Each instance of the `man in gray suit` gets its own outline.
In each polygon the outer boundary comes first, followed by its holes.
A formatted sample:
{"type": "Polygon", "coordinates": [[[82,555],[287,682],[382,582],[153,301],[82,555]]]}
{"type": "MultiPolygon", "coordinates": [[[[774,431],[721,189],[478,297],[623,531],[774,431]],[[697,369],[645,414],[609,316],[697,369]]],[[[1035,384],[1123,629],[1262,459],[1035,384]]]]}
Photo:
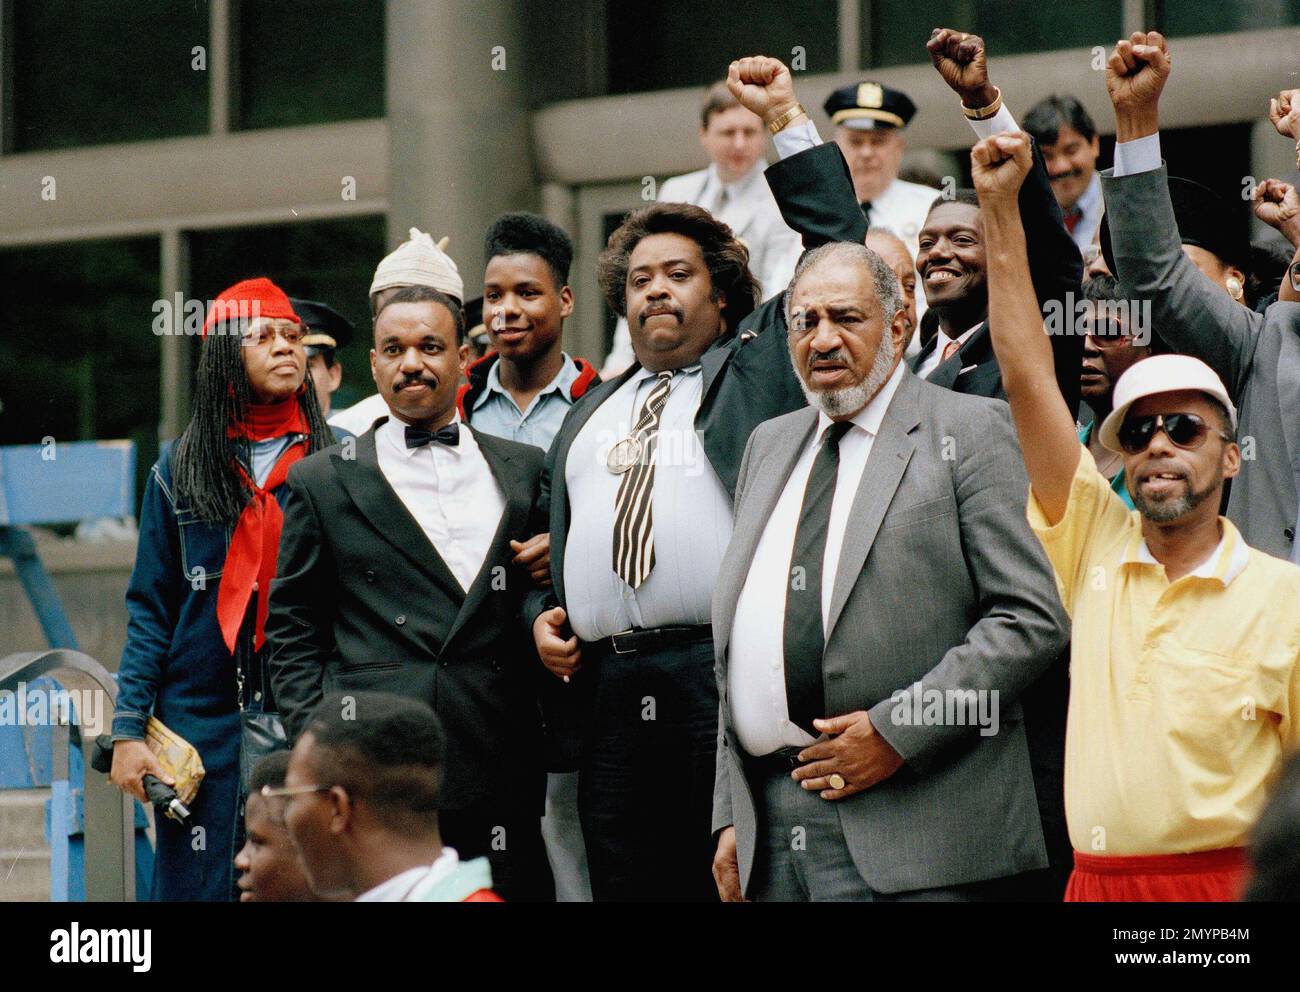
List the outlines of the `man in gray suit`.
{"type": "Polygon", "coordinates": [[[1243,453],[1242,468],[1230,491],[1227,514],[1250,546],[1300,565],[1300,546],[1295,539],[1300,513],[1300,307],[1291,302],[1277,302],[1261,316],[1236,302],[1199,271],[1183,252],[1169,196],[1167,171],[1161,159],[1158,126],[1158,99],[1172,67],[1168,47],[1161,34],[1138,32],[1118,45],[1127,72],[1107,72],[1107,84],[1116,115],[1115,168],[1103,173],[1103,189],[1118,278],[1124,291],[1151,305],[1151,327],[1176,350],[1203,360],[1220,376],[1238,410],[1243,453]],[[1245,451],[1253,444],[1253,457],[1245,451]]]}
{"type": "Polygon", "coordinates": [[[1048,666],[1067,641],[1067,625],[1047,559],[1025,520],[1027,479],[1005,403],[943,389],[918,379],[901,361],[907,332],[896,278],[883,260],[860,244],[836,243],[814,250],[802,260],[786,298],[791,357],[811,407],[762,423],[750,438],[735,493],[736,526],[715,586],[713,618],[721,712],[713,827],[719,843],[713,872],[727,900],[945,899],[1015,898],[1027,875],[1048,865],[1018,695],[1048,666]]]}

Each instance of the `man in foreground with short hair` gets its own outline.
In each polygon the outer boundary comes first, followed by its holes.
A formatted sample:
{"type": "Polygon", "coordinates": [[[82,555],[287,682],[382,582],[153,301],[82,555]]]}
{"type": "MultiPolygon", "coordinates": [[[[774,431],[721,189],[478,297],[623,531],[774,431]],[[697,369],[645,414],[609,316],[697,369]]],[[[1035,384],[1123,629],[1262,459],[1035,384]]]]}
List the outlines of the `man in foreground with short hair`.
{"type": "Polygon", "coordinates": [[[454,848],[444,846],[439,832],[439,797],[444,761],[444,733],[436,715],[423,703],[386,693],[352,692],[323,698],[294,748],[283,788],[264,787],[265,799],[286,798],[285,822],[299,852],[311,890],[321,897],[351,898],[359,902],[498,902],[487,857],[462,862],[454,848]]]}
{"type": "Polygon", "coordinates": [[[1115,385],[1112,411],[1099,429],[1102,444],[1123,455],[1125,480],[1137,512],[1128,510],[1076,436],[1073,419],[1053,382],[1050,349],[1033,296],[1017,194],[1032,161],[1028,137],[1002,133],[978,144],[971,154],[989,245],[990,325],[1030,479],[1029,519],[1051,559],[1073,629],[1065,776],[1066,816],[1075,859],[1066,901],[1217,901],[1237,899],[1245,870],[1244,844],[1288,752],[1300,742],[1296,718],[1300,710],[1300,569],[1249,547],[1232,524],[1218,513],[1225,482],[1240,471],[1235,411],[1220,378],[1199,360],[1183,355],[1158,355],[1136,363],[1115,385]]]}

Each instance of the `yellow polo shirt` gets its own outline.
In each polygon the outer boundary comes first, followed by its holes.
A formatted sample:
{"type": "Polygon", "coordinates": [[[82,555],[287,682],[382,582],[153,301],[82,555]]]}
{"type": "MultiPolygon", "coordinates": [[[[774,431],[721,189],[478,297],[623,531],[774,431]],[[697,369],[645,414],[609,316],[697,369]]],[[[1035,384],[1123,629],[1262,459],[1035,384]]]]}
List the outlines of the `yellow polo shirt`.
{"type": "Polygon", "coordinates": [[[1032,491],[1027,514],[1054,567],[1062,600],[1073,621],[1064,781],[1066,814],[1071,841],[1076,850],[1097,854],[1165,854],[1195,852],[1243,845],[1287,754],[1300,743],[1300,567],[1249,548],[1229,520],[1220,516],[1223,538],[1217,550],[1193,572],[1171,583],[1142,538],[1140,513],[1127,509],[1083,447],[1063,519],[1050,528],[1032,491]]]}

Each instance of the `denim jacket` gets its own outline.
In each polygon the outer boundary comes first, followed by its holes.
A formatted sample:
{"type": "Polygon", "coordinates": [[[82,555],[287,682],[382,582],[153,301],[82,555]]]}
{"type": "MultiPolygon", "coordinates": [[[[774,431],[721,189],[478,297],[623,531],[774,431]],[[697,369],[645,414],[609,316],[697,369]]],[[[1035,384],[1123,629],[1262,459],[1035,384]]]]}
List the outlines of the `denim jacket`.
{"type": "MultiPolygon", "coordinates": [[[[206,772],[193,808],[193,824],[190,831],[160,817],[153,898],[172,900],[225,900],[230,898],[239,785],[240,718],[237,697],[237,659],[245,674],[244,707],[250,710],[272,709],[263,655],[252,648],[255,599],[250,601],[234,656],[226,649],[215,613],[223,566],[233,527],[199,519],[194,511],[178,503],[172,481],[169,450],[165,449],[149,475],[143,499],[137,554],[126,597],[129,627],[118,674],[119,692],[112,724],[113,740],[142,740],[147,717],[154,715],[198,750],[206,772]],[[197,828],[203,828],[201,851],[198,846],[197,828]]],[[[282,484],[273,493],[282,506],[289,488],[282,484]]]]}

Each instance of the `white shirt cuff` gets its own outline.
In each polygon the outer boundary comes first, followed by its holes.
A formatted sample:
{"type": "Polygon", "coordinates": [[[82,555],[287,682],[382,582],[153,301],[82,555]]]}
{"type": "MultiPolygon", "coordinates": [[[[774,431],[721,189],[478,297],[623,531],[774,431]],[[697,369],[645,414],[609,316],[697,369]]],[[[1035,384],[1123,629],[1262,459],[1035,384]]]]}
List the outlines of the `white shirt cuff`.
{"type": "Polygon", "coordinates": [[[786,159],[798,153],[820,145],[822,140],[813,122],[810,119],[799,125],[791,126],[785,128],[773,135],[773,143],[780,159],[786,159]]]}
{"type": "Polygon", "coordinates": [[[968,120],[978,139],[982,140],[996,134],[1008,132],[1016,132],[1020,130],[1016,121],[1004,103],[993,117],[982,121],[968,120]]]}
{"type": "Polygon", "coordinates": [[[1130,141],[1117,143],[1114,149],[1114,165],[1112,175],[1118,177],[1152,171],[1159,169],[1162,159],[1159,132],[1130,141]]]}

